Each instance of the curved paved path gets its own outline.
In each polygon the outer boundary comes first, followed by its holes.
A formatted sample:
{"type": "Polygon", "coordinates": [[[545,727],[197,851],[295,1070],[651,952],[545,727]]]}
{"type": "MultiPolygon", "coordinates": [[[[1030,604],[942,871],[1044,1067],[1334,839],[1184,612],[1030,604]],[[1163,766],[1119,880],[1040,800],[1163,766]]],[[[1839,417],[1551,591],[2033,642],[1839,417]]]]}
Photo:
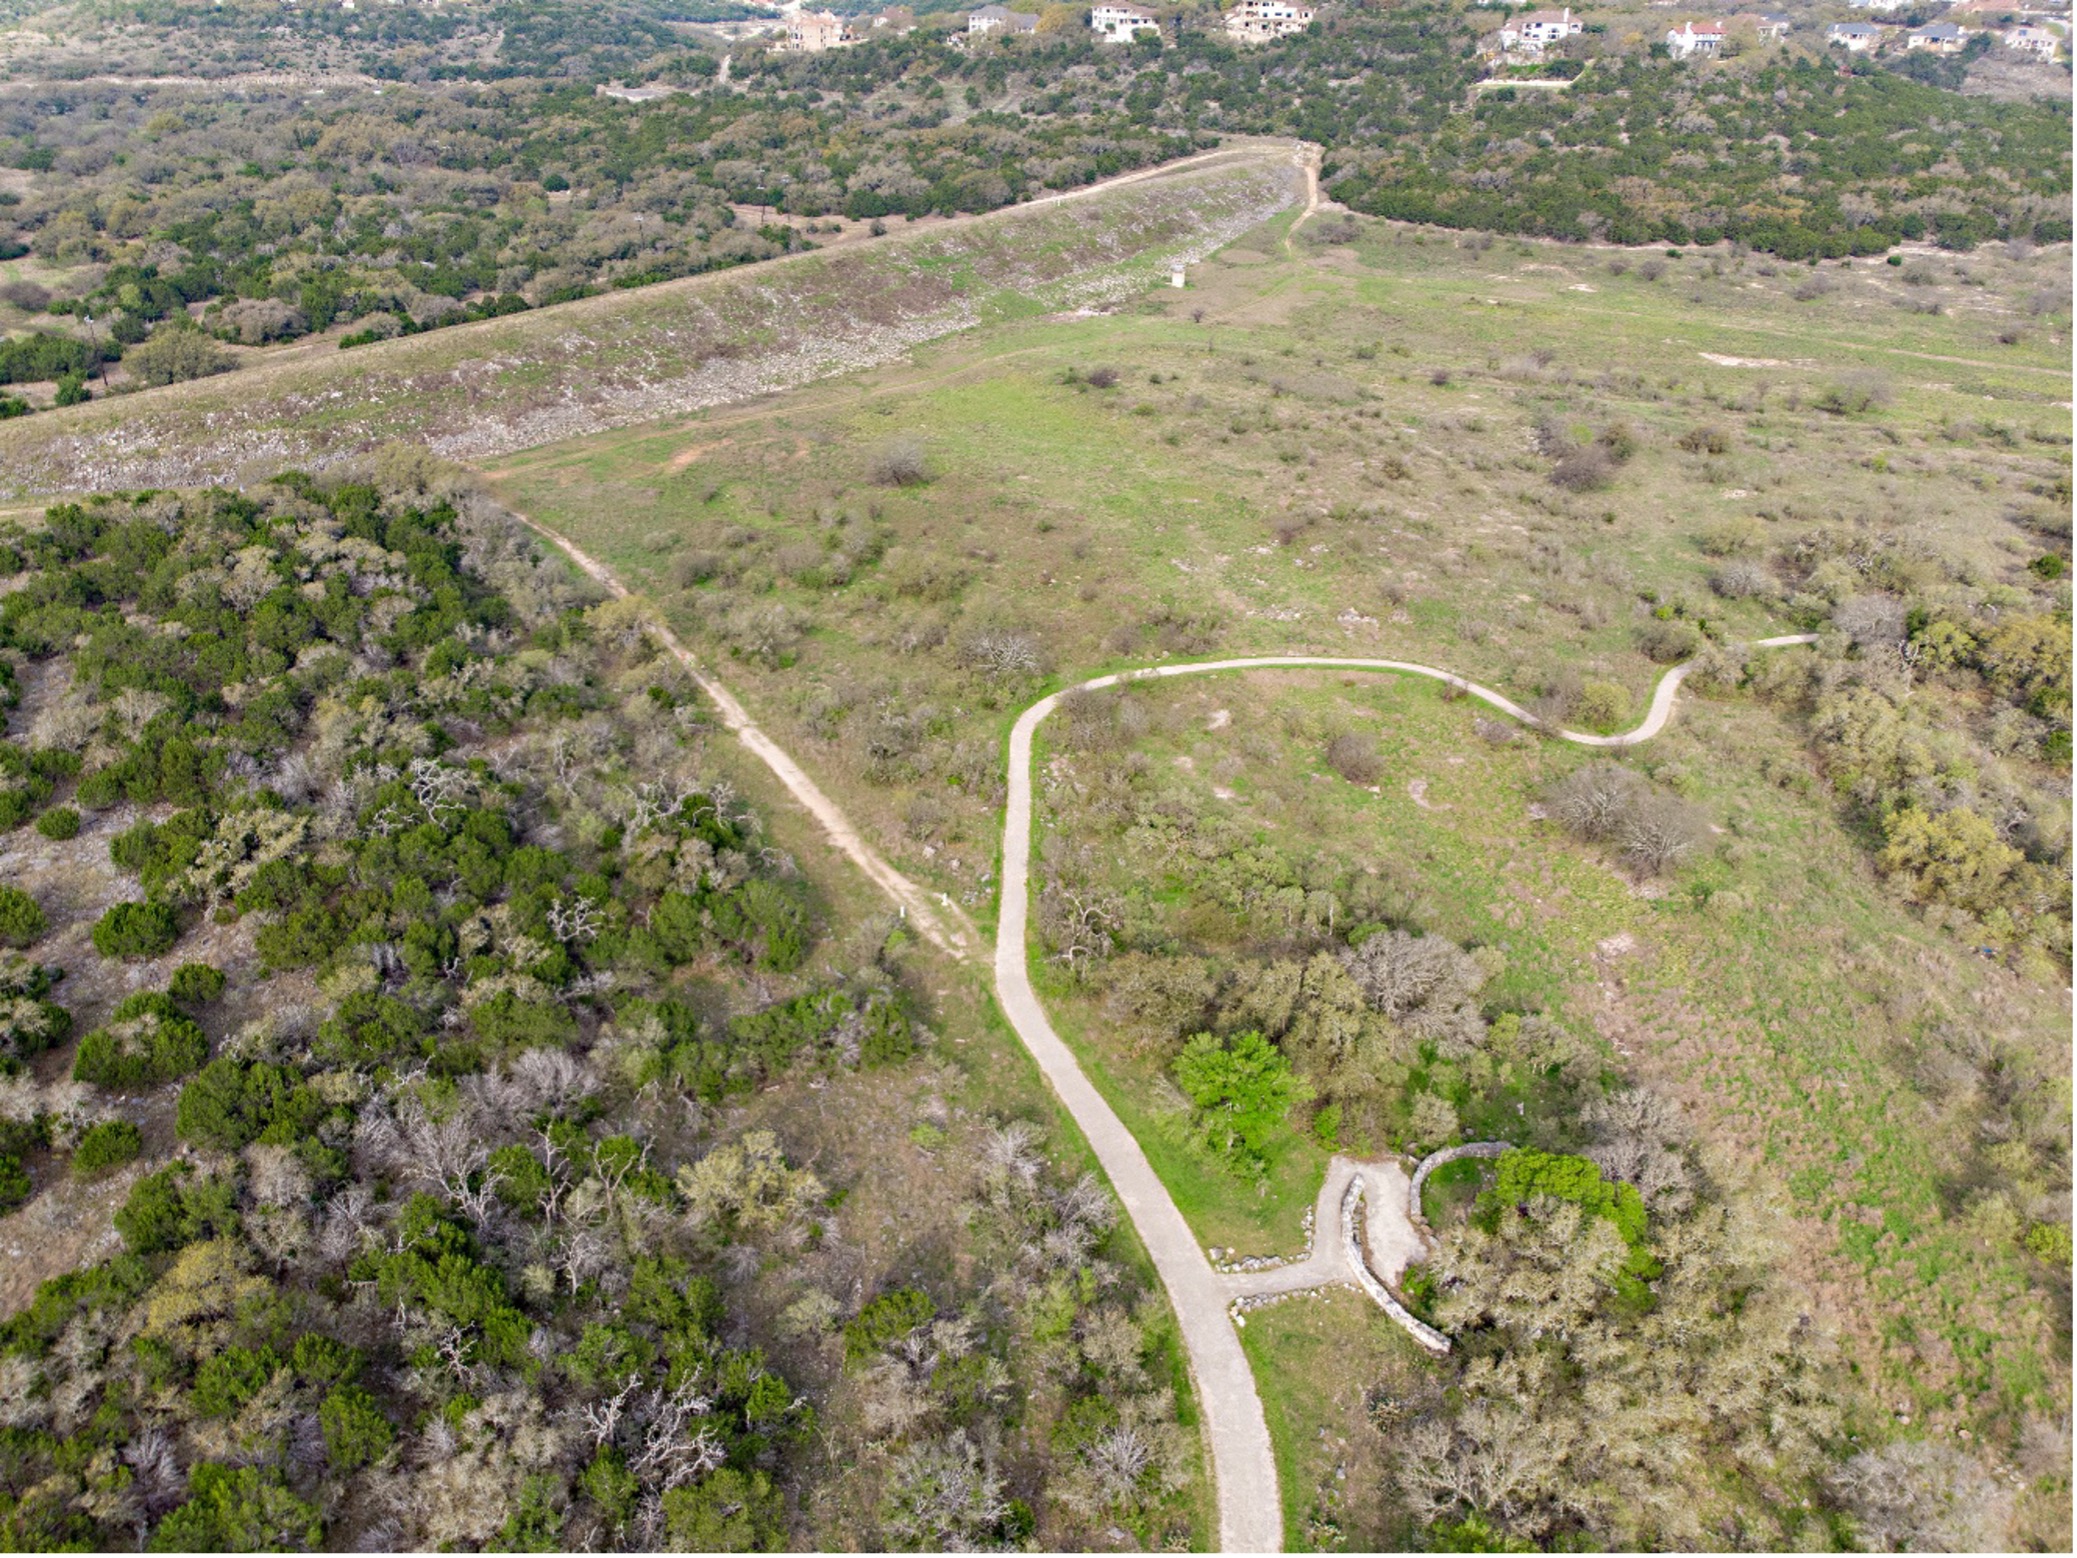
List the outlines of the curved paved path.
{"type": "Polygon", "coordinates": [[[1395,1160],[1360,1161],[1338,1154],[1331,1159],[1314,1206],[1312,1248],[1307,1258],[1253,1271],[1215,1271],[1216,1276],[1230,1299],[1301,1291],[1338,1283],[1357,1283],[1345,1243],[1337,1235],[1343,1202],[1350,1182],[1360,1174],[1366,1181],[1366,1237],[1369,1269],[1384,1282],[1396,1285],[1405,1268],[1425,1254],[1426,1242],[1408,1214],[1412,1190],[1403,1167],[1395,1160]]]}
{"type": "MultiPolygon", "coordinates": [[[[1228,1279],[1216,1272],[1140,1147],[1052,1028],[1029,980],[1027,948],[1032,817],[1031,764],[1035,732],[1069,691],[1095,690],[1137,680],[1259,668],[1337,668],[1413,674],[1444,682],[1533,727],[1536,718],[1498,692],[1424,664],[1360,657],[1256,656],[1160,666],[1096,677],[1035,702],[1017,719],[1010,736],[1000,918],[995,950],[995,986],[1005,1014],[1092,1148],[1146,1247],[1170,1296],[1197,1386],[1217,1491],[1222,1550],[1273,1552],[1282,1546],[1282,1513],[1274,1455],[1259,1395],[1226,1306],[1235,1296],[1285,1287],[1234,1287],[1231,1282],[1274,1281],[1275,1271],[1228,1279]]],[[[955,958],[964,959],[979,938],[971,922],[942,894],[938,903],[880,856],[797,763],[756,725],[733,694],[704,670],[666,625],[653,623],[659,639],[715,704],[724,722],[823,826],[830,841],[900,906],[921,934],[955,958]]],[[[1624,748],[1663,731],[1690,666],[1683,664],[1662,676],[1644,721],[1628,734],[1609,736],[1560,730],[1554,734],[1584,746],[1624,748]]],[[[1305,1264],[1283,1268],[1295,1288],[1341,1279],[1347,1258],[1337,1257],[1338,1201],[1331,1219],[1325,1186],[1315,1220],[1315,1253],[1305,1264]]],[[[518,515],[616,599],[629,593],[610,570],[553,529],[518,515]]],[[[1378,1249],[1378,1208],[1406,1205],[1404,1196],[1389,1192],[1370,1199],[1373,1250],[1378,1249]]],[[[1755,648],[1814,642],[1814,634],[1757,640],[1755,648]]],[[[1386,1242],[1395,1257],[1407,1258],[1409,1248],[1394,1230],[1386,1242]]],[[[1360,1166],[1337,1159],[1348,1167],[1328,1181],[1344,1186],[1360,1166]]]]}
{"type": "MultiPolygon", "coordinates": [[[[1226,1305],[1242,1291],[1212,1269],[1207,1256],[1141,1149],[1051,1026],[1030,982],[1027,947],[1033,811],[1032,760],[1036,730],[1069,692],[1095,690],[1140,680],[1260,668],[1324,668],[1406,673],[1442,681],[1531,726],[1540,724],[1528,711],[1491,689],[1426,664],[1363,657],[1257,656],[1156,666],[1093,678],[1034,702],[1016,721],[1010,733],[1000,915],[995,952],[996,987],[1005,1014],[1088,1140],[1145,1244],[1168,1290],[1195,1377],[1211,1453],[1219,1506],[1222,1549],[1268,1552],[1281,1547],[1282,1521],[1276,1466],[1259,1395],[1226,1305]]],[[[1688,664],[1663,675],[1644,720],[1631,732],[1610,736],[1559,730],[1557,736],[1591,748],[1623,748],[1655,737],[1668,723],[1688,664]]],[[[1336,1223],[1316,1210],[1315,1265],[1336,1223]]],[[[1759,640],[1755,648],[1814,642],[1814,634],[1759,640]]],[[[1400,1195],[1379,1195],[1370,1205],[1406,1205],[1400,1195]]],[[[1275,1273],[1255,1273],[1239,1280],[1270,1280],[1275,1273]]],[[[1293,1286],[1320,1285],[1293,1275],[1293,1286]]]]}
{"type": "MultiPolygon", "coordinates": [[[[1282,1550],[1283,1525],[1273,1448],[1248,1361],[1226,1311],[1230,1296],[1139,1144],[1084,1073],[1049,1021],[1029,980],[1027,950],[1032,809],[1031,760],[1035,728],[1061,701],[1057,693],[1028,708],[1012,729],[995,972],[997,993],[1005,1014],[1086,1137],[1138,1232],[1167,1289],[1191,1364],[1210,1450],[1219,1510],[1219,1544],[1224,1551],[1267,1552],[1282,1550]]],[[[1108,685],[1122,678],[1110,676],[1085,685],[1108,685]]]]}

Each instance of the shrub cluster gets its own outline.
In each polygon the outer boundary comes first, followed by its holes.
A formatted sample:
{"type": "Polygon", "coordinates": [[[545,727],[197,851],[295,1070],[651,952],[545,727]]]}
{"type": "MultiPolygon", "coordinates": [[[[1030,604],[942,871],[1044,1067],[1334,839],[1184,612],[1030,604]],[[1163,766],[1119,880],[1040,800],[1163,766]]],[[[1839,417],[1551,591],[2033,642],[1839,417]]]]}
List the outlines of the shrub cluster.
{"type": "Polygon", "coordinates": [[[1551,816],[1576,836],[1587,841],[1614,844],[1632,867],[1655,874],[1667,870],[1689,857],[1707,836],[1707,823],[1697,808],[1652,784],[1643,774],[1619,764],[1603,762],[1583,766],[1548,789],[1544,800],[1551,816]]]}

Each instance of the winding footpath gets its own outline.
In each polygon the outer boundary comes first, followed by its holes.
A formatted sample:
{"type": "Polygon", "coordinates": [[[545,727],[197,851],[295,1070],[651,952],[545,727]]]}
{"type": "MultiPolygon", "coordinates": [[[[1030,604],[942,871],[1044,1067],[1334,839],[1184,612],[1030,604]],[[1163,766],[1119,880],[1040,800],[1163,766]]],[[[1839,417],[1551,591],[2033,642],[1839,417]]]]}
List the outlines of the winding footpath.
{"type": "MultiPolygon", "coordinates": [[[[1494,690],[1425,664],[1370,658],[1311,656],[1259,656],[1157,666],[1097,677],[1041,699],[1025,710],[1011,730],[995,971],[998,997],[1005,1014],[1088,1140],[1137,1229],[1169,1293],[1193,1371],[1212,1458],[1223,1550],[1265,1552],[1281,1548],[1282,1520],[1276,1465],[1259,1395],[1227,1306],[1238,1295],[1280,1290],[1276,1277],[1236,1282],[1217,1273],[1142,1150],[1052,1027],[1029,979],[1028,940],[1033,814],[1032,760],[1036,730],[1070,692],[1096,690],[1142,680],[1262,668],[1348,669],[1418,675],[1443,682],[1534,728],[1539,722],[1529,712],[1494,690]]],[[[1626,748],[1662,732],[1690,667],[1683,664],[1663,675],[1644,720],[1631,732],[1610,736],[1559,730],[1558,737],[1592,748],[1626,748]]],[[[1286,1267],[1293,1289],[1341,1278],[1336,1254],[1316,1248],[1329,1234],[1328,1207],[1340,1203],[1324,1189],[1315,1214],[1316,1250],[1303,1267],[1286,1267]]],[[[1814,642],[1814,634],[1759,640],[1755,648],[1814,642]]],[[[1404,1195],[1387,1192],[1369,1203],[1373,1209],[1407,1206],[1404,1195]]]]}
{"type": "MultiPolygon", "coordinates": [[[[1539,722],[1528,711],[1494,690],[1429,665],[1374,658],[1314,656],[1256,656],[1148,667],[1094,678],[1039,700],[1021,713],[1010,734],[999,919],[994,962],[996,990],[1003,1012],[1092,1148],[1167,1289],[1191,1365],[1211,1456],[1223,1551],[1272,1552],[1282,1547],[1283,1523],[1277,1468],[1263,1409],[1230,1305],[1345,1281],[1377,1296],[1421,1250],[1421,1235],[1408,1214],[1411,1188],[1396,1164],[1333,1159],[1314,1211],[1313,1243],[1303,1258],[1262,1270],[1217,1272],[1138,1143],[1053,1029],[1030,981],[1028,945],[1033,814],[1032,760],[1036,730],[1070,692],[1092,691],[1141,680],[1265,668],[1341,669],[1416,675],[1443,682],[1534,728],[1539,722]],[[1367,1214],[1368,1263],[1353,1230],[1359,1199],[1367,1214]]],[[[944,894],[929,894],[886,861],[790,755],[759,728],[729,689],[704,669],[665,624],[654,621],[657,638],[715,704],[725,726],[767,766],[824,830],[829,842],[886,893],[920,934],[956,960],[966,960],[981,940],[975,927],[944,894]]],[[[1666,728],[1689,664],[1665,672],[1641,724],[1620,736],[1557,730],[1555,736],[1591,748],[1626,748],[1650,739],[1666,728]]],[[[547,526],[517,516],[616,599],[630,594],[610,569],[547,526]]],[[[1753,648],[1815,643],[1815,634],[1757,640],[1753,648]]]]}
{"type": "Polygon", "coordinates": [[[1319,176],[1323,155],[1322,148],[1314,143],[1300,142],[1294,150],[1293,158],[1305,181],[1306,196],[1304,205],[1284,235],[1283,246],[1287,254],[1295,254],[1294,240],[1297,231],[1318,212],[1323,203],[1319,180],[1319,176]]]}

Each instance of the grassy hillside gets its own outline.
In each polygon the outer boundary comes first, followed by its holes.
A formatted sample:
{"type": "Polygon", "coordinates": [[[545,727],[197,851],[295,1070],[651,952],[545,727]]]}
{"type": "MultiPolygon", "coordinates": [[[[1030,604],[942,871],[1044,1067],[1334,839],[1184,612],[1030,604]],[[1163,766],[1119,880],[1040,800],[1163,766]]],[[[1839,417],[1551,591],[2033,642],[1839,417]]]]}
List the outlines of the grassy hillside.
{"type": "Polygon", "coordinates": [[[1818,266],[1522,244],[1463,248],[1409,231],[1322,219],[1300,230],[1294,259],[1265,231],[1194,272],[1191,287],[1114,317],[1016,322],[920,355],[916,366],[815,390],[775,407],[721,411],[527,453],[493,471],[502,493],[656,591],[733,662],[730,673],[832,773],[865,781],[859,804],[898,842],[919,794],[948,819],[917,822],[901,854],[947,889],[985,899],[986,848],[920,853],[944,827],[985,830],[986,807],[945,786],[1012,696],[967,662],[981,628],[1022,633],[1043,667],[1079,672],[1198,652],[1339,651],[1425,656],[1528,698],[1566,676],[1620,682],[1640,708],[1658,668],[1639,646],[1639,624],[1663,607],[1747,639],[1801,626],[1786,580],[1732,598],[1711,589],[1728,562],[1836,534],[1952,557],[1987,584],[2042,586],[2026,565],[2060,545],[2070,418],[2061,403],[2068,312],[2028,313],[2060,254],[1818,266]],[[1617,422],[1633,452],[1575,491],[1551,480],[1567,445],[1595,442],[1617,422]],[[909,487],[875,481],[884,453],[906,443],[921,448],[929,480],[909,487]],[[899,733],[878,712],[892,694],[930,712],[899,733]],[[1865,395],[1858,414],[1819,408],[1865,395]]]}
{"type": "MultiPolygon", "coordinates": [[[[1421,658],[1474,676],[1575,725],[1621,727],[1643,706],[1663,659],[1703,650],[1717,669],[1638,769],[1707,824],[1685,860],[1655,879],[1535,818],[1581,754],[1493,735],[1429,688],[1296,674],[1138,695],[1091,749],[1054,733],[1044,880],[1107,900],[1117,955],[1200,961],[1218,991],[1259,961],[1335,944],[1307,905],[1319,902],[1500,953],[1487,1011],[1544,1014],[1621,1077],[1677,1100],[1708,1185],[1741,1201],[1775,1245],[1771,1279],[1844,1348],[1841,1433],[1979,1445],[2036,1538],[2055,1529],[2054,1426],[2068,1406],[2067,674],[2069,489],[2066,250],[1788,266],[1763,258],[1455,240],[1333,216],[1261,229],[1132,313],[1006,324],[922,352],[910,368],[526,454],[492,472],[499,492],[644,583],[903,867],[988,914],[1002,732],[1010,712],[1059,679],[1161,659],[1284,650],[1421,658]],[[1963,900],[1908,857],[1902,819],[1994,815],[2007,900],[1963,900]],[[2042,623],[2046,657],[2024,687],[1975,650],[1943,661],[1928,629],[1968,620],[1981,650],[2003,622],[2042,623]],[[1730,645],[1814,627],[1826,641],[1769,671],[1730,645]],[[1324,755],[1343,734],[1371,741],[1379,768],[1355,786],[1324,755]]],[[[1285,1247],[1320,1154],[1299,1111],[1259,1186],[1199,1155],[1171,1066],[1180,1033],[1141,1020],[1111,967],[1050,994],[1207,1241],[1285,1247]]],[[[1504,1127],[1570,1150],[1582,1097],[1425,1065],[1377,1104],[1349,1098],[1346,1141],[1370,1151],[1413,1143],[1447,1105],[1466,1132],[1504,1127]]],[[[1719,1491],[1778,1542],[1819,1541],[1794,1505],[1755,1485],[1719,1491]]],[[[1286,1494],[1293,1531],[1327,1517],[1328,1461],[1286,1494]]],[[[1281,1432],[1347,1431],[1349,1402],[1291,1428],[1292,1395],[1273,1386],[1281,1432]]],[[[1382,1541],[1408,1513],[1395,1505],[1360,1535],[1382,1541]]]]}
{"type": "Polygon", "coordinates": [[[1288,145],[1263,144],[1085,197],[721,275],[700,277],[340,352],[309,352],[244,372],[101,401],[0,426],[0,462],[10,494],[235,481],[292,464],[319,466],[385,441],[411,441],[457,459],[484,459],[545,442],[751,397],[901,358],[917,344],[986,321],[1094,306],[1140,291],[1177,259],[1195,260],[1293,200],[1297,176],[1288,145]]]}

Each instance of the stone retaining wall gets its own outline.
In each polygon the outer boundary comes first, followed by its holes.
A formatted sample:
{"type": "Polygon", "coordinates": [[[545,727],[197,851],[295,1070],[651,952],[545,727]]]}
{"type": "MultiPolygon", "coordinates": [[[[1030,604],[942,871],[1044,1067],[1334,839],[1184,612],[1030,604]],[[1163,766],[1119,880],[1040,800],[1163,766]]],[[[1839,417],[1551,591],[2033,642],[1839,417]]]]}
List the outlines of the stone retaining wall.
{"type": "Polygon", "coordinates": [[[1275,1269],[1294,1264],[1303,1264],[1312,1258],[1315,1243],[1314,1210],[1309,1206],[1303,1214],[1302,1223],[1304,1246],[1297,1255],[1239,1256],[1232,1248],[1212,1247],[1208,1252],[1215,1271],[1224,1274],[1243,1274],[1275,1269]]]}
{"type": "Polygon", "coordinates": [[[1362,1290],[1425,1349],[1439,1355],[1450,1353],[1452,1345],[1448,1337],[1411,1314],[1370,1269],[1361,1243],[1359,1215],[1364,1191],[1364,1181],[1360,1174],[1352,1179],[1343,1199],[1341,1220],[1346,1259],[1362,1290]]]}
{"type": "Polygon", "coordinates": [[[1422,1201],[1422,1191],[1426,1180],[1433,1170],[1451,1162],[1466,1158],[1495,1158],[1513,1150],[1514,1144],[1503,1141],[1485,1141],[1461,1144],[1432,1153],[1420,1162],[1411,1180],[1409,1213],[1417,1227],[1427,1227],[1422,1201]]]}

